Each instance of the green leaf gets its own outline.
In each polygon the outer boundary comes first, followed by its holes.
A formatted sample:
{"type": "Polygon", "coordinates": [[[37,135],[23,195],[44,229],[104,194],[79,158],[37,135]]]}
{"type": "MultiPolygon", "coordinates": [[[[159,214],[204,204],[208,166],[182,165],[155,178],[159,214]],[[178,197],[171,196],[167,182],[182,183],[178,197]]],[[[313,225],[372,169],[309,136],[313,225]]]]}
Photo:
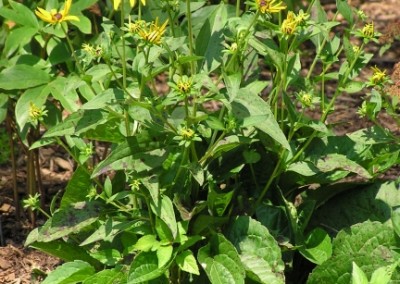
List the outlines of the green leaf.
{"type": "Polygon", "coordinates": [[[331,257],[332,253],[332,247],[331,240],[327,232],[320,228],[316,228],[307,235],[305,242],[305,246],[300,248],[300,253],[306,258],[312,262],[319,265],[321,264],[331,257]]]}
{"type": "Polygon", "coordinates": [[[164,195],[161,195],[157,200],[153,200],[150,205],[152,210],[168,227],[170,231],[172,238],[175,239],[177,235],[177,225],[174,211],[173,204],[171,200],[168,196],[164,195]]]}
{"type": "Polygon", "coordinates": [[[155,136],[147,135],[143,132],[141,134],[133,137],[128,137],[115,148],[107,158],[97,165],[92,174],[92,178],[112,170],[127,169],[134,170],[138,172],[154,170],[161,166],[167,155],[166,149],[156,149],[161,147],[159,142],[157,142],[159,137],[155,136]]]}
{"type": "Polygon", "coordinates": [[[279,125],[270,109],[268,103],[258,96],[258,94],[248,92],[246,89],[241,89],[238,96],[234,100],[232,103],[232,108],[233,114],[241,123],[243,127],[247,127],[254,126],[259,130],[267,134],[277,142],[290,151],[291,149],[287,140],[279,125]]]}
{"type": "Polygon", "coordinates": [[[368,279],[364,272],[363,272],[355,262],[353,262],[352,265],[353,269],[352,270],[352,284],[369,284],[368,279]]]}
{"type": "Polygon", "coordinates": [[[1,71],[0,76],[0,89],[11,90],[17,90],[26,89],[38,86],[45,84],[49,82],[51,78],[49,74],[41,69],[33,66],[26,65],[20,64],[22,65],[16,65],[7,68],[1,71]]]}
{"type": "Polygon", "coordinates": [[[110,103],[123,102],[124,98],[124,94],[122,90],[118,89],[106,89],[106,90],[100,93],[81,107],[83,109],[96,109],[103,108],[110,105],[110,103]]]}
{"type": "Polygon", "coordinates": [[[231,203],[235,190],[222,190],[218,188],[215,181],[210,180],[209,182],[207,200],[209,210],[214,213],[211,215],[219,216],[223,216],[225,211],[231,203]]]}
{"type": "Polygon", "coordinates": [[[40,237],[38,228],[35,228],[29,235],[26,241],[25,246],[29,246],[36,249],[61,259],[66,262],[70,261],[79,260],[84,261],[89,263],[98,269],[103,265],[97,260],[92,257],[88,254],[87,250],[75,244],[66,242],[62,240],[56,240],[49,242],[39,242],[36,240],[40,237]]]}
{"type": "Polygon", "coordinates": [[[201,65],[208,73],[213,71],[220,66],[222,60],[221,56],[223,48],[224,48],[222,44],[224,40],[223,33],[223,29],[227,21],[228,17],[228,11],[229,5],[225,5],[222,3],[214,10],[212,14],[210,14],[204,23],[196,39],[196,55],[205,57],[201,64],[201,65]]]}
{"type": "Polygon", "coordinates": [[[32,28],[39,29],[39,24],[37,18],[31,9],[30,9],[26,6],[20,3],[10,0],[7,2],[11,5],[12,9],[12,10],[4,7],[0,8],[0,16],[12,21],[23,26],[34,27],[32,28]]]}
{"type": "Polygon", "coordinates": [[[400,208],[393,208],[391,215],[391,219],[393,226],[394,229],[397,235],[400,236],[400,208]]]}
{"type": "Polygon", "coordinates": [[[353,24],[353,11],[352,7],[348,4],[347,0],[336,0],[336,5],[338,10],[346,20],[347,21],[349,26],[352,26],[353,24]]]}
{"type": "Polygon", "coordinates": [[[46,86],[40,86],[38,87],[32,88],[25,91],[19,98],[15,107],[15,115],[18,125],[20,129],[24,129],[25,125],[29,120],[29,111],[32,102],[36,107],[40,108],[44,105],[49,94],[51,90],[46,86]]]}
{"type": "Polygon", "coordinates": [[[353,161],[349,159],[344,155],[338,154],[329,154],[317,161],[316,166],[320,171],[324,172],[328,172],[339,169],[358,174],[360,176],[368,179],[372,177],[371,176],[367,170],[360,165],[353,161]]]}
{"type": "Polygon", "coordinates": [[[35,34],[38,32],[37,28],[26,26],[22,26],[24,27],[20,27],[12,29],[8,35],[6,39],[5,45],[4,47],[3,54],[7,57],[11,56],[19,47],[22,47],[30,42],[35,34]]]}
{"type": "Polygon", "coordinates": [[[197,262],[191,250],[187,250],[177,255],[175,260],[177,264],[181,270],[192,274],[199,275],[200,275],[199,268],[197,264],[197,262]]]}
{"type": "Polygon", "coordinates": [[[49,273],[49,274],[46,278],[41,284],[59,284],[78,283],[83,281],[94,274],[95,272],[94,268],[89,264],[79,260],[74,261],[66,263],[58,267],[53,271],[49,273]]]}
{"type": "Polygon", "coordinates": [[[363,82],[355,81],[349,81],[351,82],[347,83],[343,90],[349,94],[360,92],[363,88],[364,87],[364,83],[363,82]]]}
{"type": "Polygon", "coordinates": [[[59,239],[74,233],[77,233],[83,229],[97,221],[99,217],[99,213],[101,209],[98,202],[92,201],[94,202],[80,202],[73,204],[69,204],[69,206],[59,210],[55,212],[53,216],[49,219],[47,221],[39,231],[40,234],[38,240],[40,242],[49,242],[53,240],[59,239]]]}
{"type": "Polygon", "coordinates": [[[159,246],[159,242],[156,235],[145,235],[140,238],[133,247],[136,250],[147,252],[151,250],[155,247],[159,246]]]}
{"type": "Polygon", "coordinates": [[[343,228],[351,226],[351,225],[369,220],[384,222],[390,222],[392,209],[397,208],[400,204],[400,196],[398,186],[393,182],[377,182],[371,185],[339,184],[327,187],[322,187],[310,193],[309,197],[316,200],[319,208],[314,214],[310,222],[312,225],[324,224],[326,228],[330,228],[335,231],[339,231],[343,228]]]}
{"type": "Polygon", "coordinates": [[[158,264],[158,260],[156,252],[142,252],[137,255],[133,261],[129,271],[128,281],[127,284],[132,284],[141,283],[155,279],[163,275],[167,268],[165,267],[159,268],[158,264]]]}
{"type": "Polygon", "coordinates": [[[272,237],[267,228],[257,221],[247,216],[241,216],[235,219],[233,225],[227,230],[228,238],[238,250],[241,261],[245,268],[247,276],[255,281],[262,283],[274,284],[275,283],[284,283],[284,265],[281,256],[281,251],[275,239],[272,237]]]}
{"type": "Polygon", "coordinates": [[[245,272],[241,263],[238,253],[233,245],[221,234],[215,234],[210,239],[209,243],[205,246],[199,249],[197,258],[208,277],[211,283],[223,284],[224,283],[228,284],[237,283],[244,283],[245,276],[245,272]]]}
{"type": "MultiPolygon", "coordinates": [[[[357,224],[339,232],[333,242],[333,254],[331,258],[326,261],[321,265],[317,266],[310,275],[307,284],[322,283],[326,284],[349,283],[351,282],[352,263],[355,262],[366,275],[369,279],[375,270],[381,267],[397,263],[398,259],[398,253],[393,248],[398,247],[399,243],[390,225],[377,222],[368,221],[363,223],[357,224]]],[[[395,269],[392,276],[393,281],[400,280],[400,273],[395,269]]]]}
{"type": "Polygon", "coordinates": [[[399,262],[397,260],[397,262],[391,265],[379,268],[374,271],[371,277],[370,284],[385,284],[389,283],[392,277],[393,273],[398,266],[399,262]]]}
{"type": "Polygon", "coordinates": [[[78,166],[74,173],[72,177],[69,181],[62,199],[60,205],[60,209],[66,208],[72,204],[82,201],[86,200],[87,196],[89,193],[91,186],[91,181],[90,176],[86,169],[82,166],[78,166]]]}
{"type": "Polygon", "coordinates": [[[62,77],[58,77],[49,85],[52,94],[55,99],[57,99],[68,112],[73,113],[77,111],[80,107],[79,102],[80,101],[77,93],[75,89],[76,88],[75,81],[62,77]]]}
{"type": "Polygon", "coordinates": [[[126,276],[118,269],[105,269],[89,277],[83,281],[83,284],[105,284],[122,283],[126,283],[126,276]]]}

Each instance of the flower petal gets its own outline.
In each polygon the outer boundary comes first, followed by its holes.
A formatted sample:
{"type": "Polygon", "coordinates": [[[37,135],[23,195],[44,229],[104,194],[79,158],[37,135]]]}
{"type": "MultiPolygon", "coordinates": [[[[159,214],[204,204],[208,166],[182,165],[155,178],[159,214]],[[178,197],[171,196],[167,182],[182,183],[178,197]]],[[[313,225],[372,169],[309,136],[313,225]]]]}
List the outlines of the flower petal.
{"type": "Polygon", "coordinates": [[[130,0],[130,6],[133,7],[135,6],[136,2],[136,0],[130,0]]]}
{"type": "Polygon", "coordinates": [[[113,3],[114,10],[117,10],[121,2],[121,0],[114,0],[113,3]]]}

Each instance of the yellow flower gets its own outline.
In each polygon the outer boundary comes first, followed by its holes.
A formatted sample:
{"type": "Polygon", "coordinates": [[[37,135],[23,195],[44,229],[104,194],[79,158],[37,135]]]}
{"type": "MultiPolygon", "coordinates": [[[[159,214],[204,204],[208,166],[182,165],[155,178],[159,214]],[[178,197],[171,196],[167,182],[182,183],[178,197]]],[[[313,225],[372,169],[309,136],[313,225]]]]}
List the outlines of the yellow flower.
{"type": "Polygon", "coordinates": [[[188,94],[192,91],[191,90],[193,84],[191,79],[186,76],[182,76],[178,82],[177,83],[177,87],[182,94],[188,94]]]}
{"type": "Polygon", "coordinates": [[[267,13],[277,13],[281,11],[282,10],[286,9],[286,7],[283,3],[282,1],[276,2],[279,0],[256,0],[256,4],[257,8],[260,12],[264,14],[267,13]]]}
{"type": "MultiPolygon", "coordinates": [[[[114,0],[113,3],[114,10],[117,10],[119,7],[121,3],[121,0],[114,0]]],[[[136,5],[136,0],[129,0],[130,6],[133,7],[136,5]]],[[[142,4],[142,5],[146,5],[146,0],[140,0],[142,4]]]]}
{"type": "Polygon", "coordinates": [[[361,31],[362,36],[366,38],[373,38],[375,34],[374,31],[374,24],[372,23],[368,24],[366,24],[361,31]]]}
{"type": "Polygon", "coordinates": [[[150,27],[145,27],[138,31],[139,36],[146,42],[150,44],[154,44],[158,45],[161,43],[161,39],[166,30],[166,27],[168,23],[167,19],[164,24],[161,26],[158,25],[158,17],[155,22],[153,22],[148,26],[150,27]]]}
{"type": "Polygon", "coordinates": [[[59,12],[55,9],[51,9],[50,12],[39,7],[35,10],[35,14],[42,20],[49,23],[53,24],[57,24],[66,21],[79,21],[79,19],[77,16],[69,15],[70,7],[71,9],[72,0],[66,0],[63,8],[59,12]]]}
{"type": "Polygon", "coordinates": [[[287,18],[282,22],[281,29],[282,33],[286,34],[287,35],[291,35],[294,33],[297,26],[298,22],[296,15],[291,11],[289,11],[287,15],[287,18]]]}
{"type": "Polygon", "coordinates": [[[383,83],[387,81],[388,79],[386,74],[386,70],[381,70],[375,66],[376,67],[371,67],[371,68],[374,72],[371,78],[370,77],[371,84],[376,85],[382,84],[383,83]]]}

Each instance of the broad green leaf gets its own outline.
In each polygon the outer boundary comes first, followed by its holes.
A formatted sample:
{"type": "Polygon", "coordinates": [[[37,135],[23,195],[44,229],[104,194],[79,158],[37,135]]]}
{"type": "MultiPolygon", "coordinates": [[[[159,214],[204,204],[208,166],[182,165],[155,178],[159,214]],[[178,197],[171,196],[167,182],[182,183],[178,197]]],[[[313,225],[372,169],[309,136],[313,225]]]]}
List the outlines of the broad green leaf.
{"type": "Polygon", "coordinates": [[[129,137],[127,138],[115,148],[107,158],[97,165],[92,174],[92,178],[112,170],[127,169],[133,170],[137,172],[148,171],[153,170],[161,166],[166,157],[167,153],[164,149],[156,149],[161,147],[157,136],[146,135],[142,133],[142,135],[138,135],[134,137],[129,137]]]}
{"type": "Polygon", "coordinates": [[[75,244],[66,242],[62,240],[56,240],[49,242],[40,242],[36,241],[40,238],[38,227],[29,234],[25,243],[25,246],[29,246],[44,252],[48,254],[59,258],[66,262],[71,261],[77,260],[81,260],[89,263],[95,267],[98,268],[102,267],[102,264],[88,254],[87,250],[80,247],[75,244]]]}
{"type": "Polygon", "coordinates": [[[331,240],[327,232],[320,228],[316,228],[309,233],[304,242],[304,246],[300,247],[300,253],[306,258],[312,262],[319,265],[321,264],[331,257],[332,253],[332,247],[331,240]]]}
{"type": "Polygon", "coordinates": [[[373,272],[370,280],[370,284],[385,284],[389,283],[392,277],[393,273],[398,266],[399,262],[398,261],[395,263],[385,267],[381,267],[377,269],[373,272]]]}
{"type": "Polygon", "coordinates": [[[89,277],[95,274],[95,269],[89,264],[79,260],[77,260],[72,262],[68,262],[58,267],[53,271],[49,273],[49,274],[46,278],[41,284],[61,284],[78,283],[83,281],[89,277]]]}
{"type": "Polygon", "coordinates": [[[105,284],[122,283],[126,283],[126,277],[123,272],[122,272],[118,269],[113,268],[115,269],[105,269],[85,279],[82,284],[105,284]]]}
{"type": "Polygon", "coordinates": [[[218,188],[215,182],[215,181],[210,180],[209,182],[207,200],[209,210],[214,214],[211,215],[218,216],[223,216],[225,211],[231,203],[235,190],[222,190],[218,188]]]}
{"type": "Polygon", "coordinates": [[[54,98],[58,100],[61,104],[68,112],[72,113],[76,112],[79,108],[79,98],[77,93],[75,89],[76,86],[74,81],[70,82],[67,78],[62,77],[58,77],[50,83],[49,87],[54,98]]]}
{"type": "Polygon", "coordinates": [[[61,136],[78,135],[87,131],[91,131],[96,130],[97,127],[107,122],[108,113],[100,109],[95,109],[93,110],[80,110],[74,113],[69,116],[62,122],[49,129],[42,137],[47,138],[61,136]]]}
{"type": "Polygon", "coordinates": [[[119,250],[111,248],[103,248],[101,249],[91,253],[91,256],[98,260],[99,261],[103,264],[109,267],[117,265],[123,258],[119,250]]]}
{"type": "Polygon", "coordinates": [[[390,222],[392,209],[397,208],[400,204],[400,196],[398,186],[393,182],[377,182],[371,185],[359,185],[342,183],[327,187],[322,187],[312,192],[309,192],[309,197],[317,200],[318,211],[315,212],[310,222],[312,225],[324,224],[326,228],[330,228],[335,231],[339,231],[343,228],[351,226],[351,225],[369,220],[384,222],[390,222]]]}
{"type": "MultiPolygon", "coordinates": [[[[340,231],[333,241],[333,254],[331,258],[326,261],[321,265],[317,266],[310,275],[307,284],[322,283],[327,284],[350,283],[352,275],[352,263],[355,262],[369,279],[375,270],[381,267],[397,263],[398,259],[398,253],[393,248],[398,247],[399,244],[391,226],[387,224],[383,224],[376,222],[367,221],[353,226],[344,230],[340,231]]],[[[395,269],[392,276],[393,281],[400,281],[400,273],[395,269]]]]}
{"type": "Polygon", "coordinates": [[[275,239],[272,237],[267,228],[257,221],[247,216],[239,216],[234,222],[227,232],[228,239],[232,242],[238,251],[241,261],[245,268],[247,276],[255,281],[262,283],[274,284],[275,283],[284,283],[284,265],[281,256],[281,251],[275,239]]]}
{"type": "Polygon", "coordinates": [[[351,81],[344,87],[343,91],[347,92],[349,94],[360,92],[364,87],[364,83],[363,82],[355,81],[351,81]]]}
{"type": "Polygon", "coordinates": [[[349,26],[352,26],[353,24],[353,10],[346,0],[336,0],[336,5],[338,10],[346,20],[347,21],[349,26]]]}
{"type": "Polygon", "coordinates": [[[330,154],[317,161],[316,166],[320,171],[324,172],[328,172],[339,169],[340,170],[344,170],[350,172],[355,173],[362,177],[369,179],[371,176],[367,170],[355,162],[349,159],[344,155],[338,154],[330,154]]]}
{"type": "Polygon", "coordinates": [[[199,275],[200,275],[199,268],[197,264],[197,262],[191,250],[187,250],[177,255],[175,260],[177,264],[181,270],[192,274],[199,275]]]}
{"type": "Polygon", "coordinates": [[[169,229],[173,239],[176,238],[177,234],[177,225],[174,210],[173,204],[171,200],[168,196],[164,195],[161,195],[157,200],[153,200],[150,205],[151,205],[152,211],[167,225],[169,229]]]}
{"type": "Polygon", "coordinates": [[[127,284],[131,284],[142,283],[155,279],[163,275],[167,268],[165,267],[159,268],[158,263],[157,252],[141,252],[136,256],[131,265],[129,272],[128,280],[127,284]]]}
{"type": "Polygon", "coordinates": [[[26,89],[42,85],[50,82],[51,77],[47,72],[39,68],[33,66],[25,65],[20,65],[11,66],[5,69],[0,72],[0,89],[9,90],[19,90],[26,89]]]}
{"type": "Polygon", "coordinates": [[[90,174],[88,172],[83,166],[79,166],[75,171],[72,177],[69,181],[62,198],[60,205],[60,209],[66,208],[71,204],[86,200],[87,196],[88,195],[92,185],[91,184],[90,174]]]}
{"type": "Polygon", "coordinates": [[[24,27],[20,27],[12,29],[8,35],[6,39],[5,45],[4,47],[3,54],[7,57],[11,56],[19,47],[23,47],[24,45],[29,43],[32,39],[32,37],[38,32],[37,28],[26,26],[22,26],[24,27]]]}
{"type": "Polygon", "coordinates": [[[223,33],[223,28],[227,22],[229,10],[228,11],[229,5],[221,3],[216,10],[213,11],[206,20],[203,25],[196,39],[196,55],[203,56],[204,58],[203,62],[201,62],[201,67],[203,67],[208,73],[213,71],[221,65],[222,61],[221,55],[224,48],[222,44],[224,40],[223,33]]]}
{"type": "Polygon", "coordinates": [[[365,274],[354,261],[352,264],[352,279],[351,283],[354,284],[369,284],[367,277],[365,274]]]}
{"type": "Polygon", "coordinates": [[[207,245],[199,249],[197,258],[202,267],[205,271],[211,283],[222,284],[244,283],[245,273],[237,251],[233,245],[221,234],[214,234],[207,245]]]}
{"type": "Polygon", "coordinates": [[[248,127],[252,126],[265,133],[277,142],[290,151],[290,147],[288,142],[284,134],[280,128],[278,123],[274,117],[267,102],[266,102],[257,94],[246,91],[246,89],[241,89],[240,93],[236,97],[232,103],[232,108],[233,114],[238,121],[241,122],[242,127],[248,127]]]}
{"type": "Polygon", "coordinates": [[[278,70],[282,70],[283,66],[283,64],[287,64],[284,60],[285,57],[283,53],[279,52],[280,49],[272,39],[266,39],[262,42],[256,38],[252,36],[249,40],[249,44],[262,55],[264,56],[268,56],[268,61],[270,61],[278,70]]]}
{"type": "Polygon", "coordinates": [[[162,245],[158,247],[156,251],[158,260],[158,267],[161,268],[165,266],[171,259],[173,255],[173,246],[171,245],[162,245]]]}
{"type": "Polygon", "coordinates": [[[99,202],[80,202],[73,204],[69,204],[69,206],[59,210],[55,212],[53,216],[40,228],[38,242],[49,242],[67,236],[71,234],[78,233],[83,229],[97,221],[99,217],[99,213],[101,209],[99,202]]]}
{"type": "Polygon", "coordinates": [[[30,27],[37,29],[39,28],[39,24],[37,18],[31,9],[24,5],[15,1],[10,0],[7,2],[11,5],[12,9],[10,9],[3,7],[0,8],[0,16],[7,19],[12,21],[20,25],[30,27]]]}
{"type": "Polygon", "coordinates": [[[111,218],[108,218],[105,223],[100,225],[98,229],[96,230],[80,244],[80,246],[84,246],[98,241],[103,241],[112,242],[114,237],[118,234],[133,227],[136,224],[140,226],[140,221],[128,221],[122,222],[116,221],[111,218]]]}
{"type": "Polygon", "coordinates": [[[110,105],[112,103],[123,102],[124,98],[124,94],[122,90],[118,89],[107,89],[99,94],[91,100],[84,104],[81,108],[84,109],[96,109],[103,108],[110,105]]]}
{"type": "Polygon", "coordinates": [[[38,87],[32,88],[25,91],[19,98],[16,105],[15,110],[15,114],[18,125],[20,129],[24,128],[27,122],[29,122],[29,111],[32,103],[39,108],[43,107],[50,92],[49,88],[46,86],[40,86],[38,87]]]}
{"type": "Polygon", "coordinates": [[[147,252],[153,249],[154,248],[159,246],[159,242],[156,235],[145,235],[138,239],[138,240],[134,246],[132,247],[136,250],[147,252]]]}

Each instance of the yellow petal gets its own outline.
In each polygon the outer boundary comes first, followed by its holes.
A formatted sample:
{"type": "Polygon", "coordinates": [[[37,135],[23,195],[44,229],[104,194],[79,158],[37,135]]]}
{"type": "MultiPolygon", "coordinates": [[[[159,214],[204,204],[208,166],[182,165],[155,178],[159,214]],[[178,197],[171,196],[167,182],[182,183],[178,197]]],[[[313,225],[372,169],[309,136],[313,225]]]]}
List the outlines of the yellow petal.
{"type": "Polygon", "coordinates": [[[72,0],[66,0],[64,6],[64,10],[63,8],[64,15],[68,15],[69,12],[72,4],[72,0]]]}
{"type": "Polygon", "coordinates": [[[114,0],[113,2],[114,6],[113,4],[114,10],[117,10],[121,2],[121,0],[114,0]]]}
{"type": "Polygon", "coordinates": [[[68,15],[64,17],[63,21],[80,21],[79,17],[71,15],[68,15]]]}
{"type": "Polygon", "coordinates": [[[130,0],[130,6],[133,7],[135,6],[136,2],[136,0],[130,0]]]}
{"type": "Polygon", "coordinates": [[[49,23],[54,23],[54,21],[51,13],[39,7],[35,10],[35,14],[42,20],[49,23]]]}
{"type": "Polygon", "coordinates": [[[141,2],[145,7],[146,3],[146,0],[141,0],[141,2]]]}

